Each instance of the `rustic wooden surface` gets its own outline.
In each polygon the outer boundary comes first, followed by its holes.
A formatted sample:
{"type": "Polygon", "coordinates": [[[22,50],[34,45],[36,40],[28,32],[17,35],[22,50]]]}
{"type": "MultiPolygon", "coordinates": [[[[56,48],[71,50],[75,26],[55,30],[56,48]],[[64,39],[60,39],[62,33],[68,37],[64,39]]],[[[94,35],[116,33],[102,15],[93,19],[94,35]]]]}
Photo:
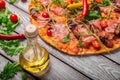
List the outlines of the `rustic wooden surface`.
{"type": "MultiPolygon", "coordinates": [[[[43,40],[39,39],[40,44],[46,48],[49,51],[50,55],[50,61],[51,67],[49,73],[43,78],[40,79],[45,80],[120,80],[120,49],[117,50],[108,54],[97,55],[81,56],[70,56],[63,53],[55,49],[44,42],[43,40]]],[[[31,23],[30,22],[28,14],[28,10],[27,10],[29,2],[23,3],[19,1],[13,5],[11,5],[7,3],[7,8],[11,10],[13,12],[19,14],[20,18],[22,24],[18,27],[16,28],[15,33],[23,33],[24,31],[25,26],[26,26],[31,23]]],[[[0,73],[4,66],[4,65],[8,60],[13,61],[19,61],[19,55],[11,57],[7,55],[6,54],[3,50],[0,50],[0,73]]],[[[21,78],[18,73],[13,79],[10,80],[21,80],[21,78]]],[[[26,44],[26,40],[20,42],[26,44]]],[[[28,80],[33,80],[32,78],[28,78],[28,80]]]]}

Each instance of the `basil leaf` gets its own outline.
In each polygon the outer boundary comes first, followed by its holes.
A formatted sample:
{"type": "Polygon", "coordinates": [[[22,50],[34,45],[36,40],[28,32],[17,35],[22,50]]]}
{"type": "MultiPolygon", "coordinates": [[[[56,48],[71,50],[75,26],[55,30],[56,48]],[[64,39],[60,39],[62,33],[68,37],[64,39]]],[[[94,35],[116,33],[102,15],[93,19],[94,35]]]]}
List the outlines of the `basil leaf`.
{"type": "Polygon", "coordinates": [[[62,41],[63,42],[65,43],[70,41],[70,34],[69,34],[63,38],[62,41]]]}
{"type": "Polygon", "coordinates": [[[6,40],[0,40],[0,46],[7,54],[11,56],[16,55],[21,52],[23,51],[24,47],[25,46],[21,45],[19,40],[8,40],[10,41],[6,40]]]}

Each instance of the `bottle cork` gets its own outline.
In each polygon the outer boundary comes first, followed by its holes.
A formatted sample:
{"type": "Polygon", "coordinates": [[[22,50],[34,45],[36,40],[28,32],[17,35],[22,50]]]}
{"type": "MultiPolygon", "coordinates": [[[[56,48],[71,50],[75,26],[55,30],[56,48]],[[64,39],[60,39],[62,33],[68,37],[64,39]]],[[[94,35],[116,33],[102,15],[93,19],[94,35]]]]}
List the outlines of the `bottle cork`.
{"type": "Polygon", "coordinates": [[[26,38],[27,37],[36,37],[38,33],[37,27],[31,24],[31,25],[26,26],[25,31],[26,38]]]}

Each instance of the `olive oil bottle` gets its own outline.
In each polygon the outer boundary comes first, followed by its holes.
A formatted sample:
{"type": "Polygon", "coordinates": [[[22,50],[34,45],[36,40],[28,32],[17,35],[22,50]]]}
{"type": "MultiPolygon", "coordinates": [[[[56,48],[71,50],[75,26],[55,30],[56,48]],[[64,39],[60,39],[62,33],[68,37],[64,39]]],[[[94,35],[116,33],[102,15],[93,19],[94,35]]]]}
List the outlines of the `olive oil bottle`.
{"type": "Polygon", "coordinates": [[[50,62],[49,58],[49,54],[48,52],[45,48],[41,47],[37,40],[37,37],[38,33],[37,29],[34,25],[30,25],[26,27],[25,30],[25,36],[27,40],[27,46],[24,51],[20,54],[19,60],[22,67],[26,70],[31,73],[35,76],[40,77],[44,76],[47,72],[49,68],[49,60],[50,62]]]}

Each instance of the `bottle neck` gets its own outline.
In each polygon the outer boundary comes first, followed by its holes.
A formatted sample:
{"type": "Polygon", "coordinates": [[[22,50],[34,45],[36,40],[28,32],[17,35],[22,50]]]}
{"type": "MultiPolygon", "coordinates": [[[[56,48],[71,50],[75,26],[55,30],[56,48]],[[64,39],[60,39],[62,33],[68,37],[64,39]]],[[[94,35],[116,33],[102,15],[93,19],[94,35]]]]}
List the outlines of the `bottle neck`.
{"type": "Polygon", "coordinates": [[[27,39],[27,46],[34,45],[38,44],[37,43],[37,36],[35,37],[26,37],[27,39]]]}
{"type": "Polygon", "coordinates": [[[41,59],[42,55],[40,48],[40,46],[38,46],[38,40],[37,36],[33,37],[26,37],[27,39],[27,47],[28,49],[32,49],[33,51],[33,56],[32,54],[33,58],[33,61],[36,61],[41,59]]]}

